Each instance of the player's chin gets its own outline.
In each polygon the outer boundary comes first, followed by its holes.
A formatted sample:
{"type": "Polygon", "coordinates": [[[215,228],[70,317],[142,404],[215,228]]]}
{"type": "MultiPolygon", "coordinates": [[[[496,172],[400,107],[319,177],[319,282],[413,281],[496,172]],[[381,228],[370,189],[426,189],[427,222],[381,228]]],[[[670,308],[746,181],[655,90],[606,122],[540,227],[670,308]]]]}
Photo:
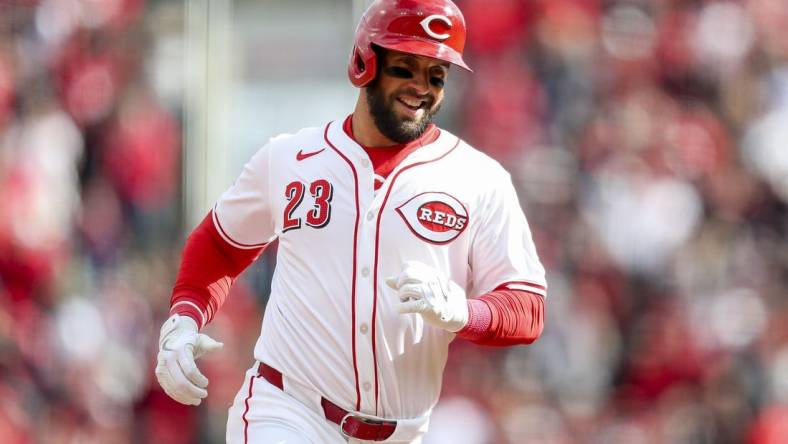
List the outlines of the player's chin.
{"type": "Polygon", "coordinates": [[[423,133],[425,129],[427,124],[426,119],[422,118],[417,120],[406,120],[400,122],[400,127],[401,131],[407,134],[414,139],[419,137],[423,133]]]}
{"type": "Polygon", "coordinates": [[[407,129],[413,129],[418,128],[424,125],[424,121],[426,120],[425,116],[417,116],[419,117],[411,116],[406,116],[398,115],[396,119],[400,128],[407,129]]]}
{"type": "Polygon", "coordinates": [[[408,142],[419,137],[423,132],[426,126],[424,117],[416,118],[401,116],[397,116],[395,125],[396,131],[399,135],[399,142],[405,141],[408,142]]]}
{"type": "Polygon", "coordinates": [[[414,112],[412,110],[395,112],[395,114],[401,126],[416,128],[425,127],[431,120],[434,113],[430,109],[422,108],[414,112]]]}

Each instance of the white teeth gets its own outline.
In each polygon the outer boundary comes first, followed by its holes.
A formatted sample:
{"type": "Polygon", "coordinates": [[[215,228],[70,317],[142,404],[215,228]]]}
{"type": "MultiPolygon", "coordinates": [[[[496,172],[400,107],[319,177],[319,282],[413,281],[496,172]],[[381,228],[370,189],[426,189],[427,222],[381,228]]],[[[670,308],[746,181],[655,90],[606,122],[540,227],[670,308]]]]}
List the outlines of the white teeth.
{"type": "Polygon", "coordinates": [[[420,107],[423,103],[423,101],[410,99],[402,97],[401,96],[400,100],[407,105],[415,108],[420,107]]]}

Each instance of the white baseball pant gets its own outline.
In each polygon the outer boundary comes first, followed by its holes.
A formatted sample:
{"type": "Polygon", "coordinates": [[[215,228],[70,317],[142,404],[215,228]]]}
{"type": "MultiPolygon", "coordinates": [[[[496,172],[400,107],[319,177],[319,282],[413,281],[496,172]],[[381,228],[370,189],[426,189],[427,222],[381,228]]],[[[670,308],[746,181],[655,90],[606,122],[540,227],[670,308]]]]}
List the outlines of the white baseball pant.
{"type": "MultiPolygon", "coordinates": [[[[257,374],[258,365],[256,364],[246,372],[244,382],[228,412],[226,439],[227,444],[361,444],[373,442],[346,438],[342,436],[338,426],[288,394],[274,386],[257,374]]],[[[421,444],[421,437],[411,441],[386,441],[385,444],[421,444]]]]}

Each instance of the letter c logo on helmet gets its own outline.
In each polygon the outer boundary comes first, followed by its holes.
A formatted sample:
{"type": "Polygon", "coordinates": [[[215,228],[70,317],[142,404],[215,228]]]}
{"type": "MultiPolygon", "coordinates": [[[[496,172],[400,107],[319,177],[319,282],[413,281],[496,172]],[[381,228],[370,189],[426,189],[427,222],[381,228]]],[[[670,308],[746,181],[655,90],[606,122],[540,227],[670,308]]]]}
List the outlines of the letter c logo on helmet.
{"type": "Polygon", "coordinates": [[[442,22],[450,29],[452,25],[451,21],[446,17],[437,13],[426,18],[420,22],[420,24],[428,35],[436,39],[441,40],[445,40],[449,38],[450,34],[446,33],[440,34],[435,33],[430,27],[430,25],[433,21],[437,20],[442,22]]]}
{"type": "Polygon", "coordinates": [[[373,46],[406,53],[434,58],[451,63],[471,71],[462,57],[466,39],[466,26],[461,10],[450,0],[375,0],[363,15],[357,27],[353,46],[348,67],[348,75],[352,84],[357,87],[364,87],[374,80],[377,73],[377,58],[373,46]]]}

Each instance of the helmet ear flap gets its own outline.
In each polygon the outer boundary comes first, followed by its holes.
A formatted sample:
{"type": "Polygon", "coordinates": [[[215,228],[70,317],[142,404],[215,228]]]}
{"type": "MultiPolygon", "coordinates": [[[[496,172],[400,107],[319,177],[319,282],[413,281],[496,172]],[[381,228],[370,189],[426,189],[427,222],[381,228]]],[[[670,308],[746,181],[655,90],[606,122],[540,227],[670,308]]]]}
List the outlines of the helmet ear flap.
{"type": "Polygon", "coordinates": [[[373,81],[377,73],[377,57],[375,52],[370,48],[365,54],[358,46],[354,46],[350,62],[349,71],[351,82],[358,87],[363,87],[373,81]]]}
{"type": "Polygon", "coordinates": [[[364,86],[370,83],[377,77],[378,65],[378,57],[377,52],[373,50],[370,56],[366,61],[366,69],[365,74],[370,78],[364,82],[364,86]]]}
{"type": "Polygon", "coordinates": [[[353,59],[352,62],[354,65],[356,72],[361,73],[365,71],[366,65],[360,53],[356,47],[354,47],[353,55],[353,59]]]}

